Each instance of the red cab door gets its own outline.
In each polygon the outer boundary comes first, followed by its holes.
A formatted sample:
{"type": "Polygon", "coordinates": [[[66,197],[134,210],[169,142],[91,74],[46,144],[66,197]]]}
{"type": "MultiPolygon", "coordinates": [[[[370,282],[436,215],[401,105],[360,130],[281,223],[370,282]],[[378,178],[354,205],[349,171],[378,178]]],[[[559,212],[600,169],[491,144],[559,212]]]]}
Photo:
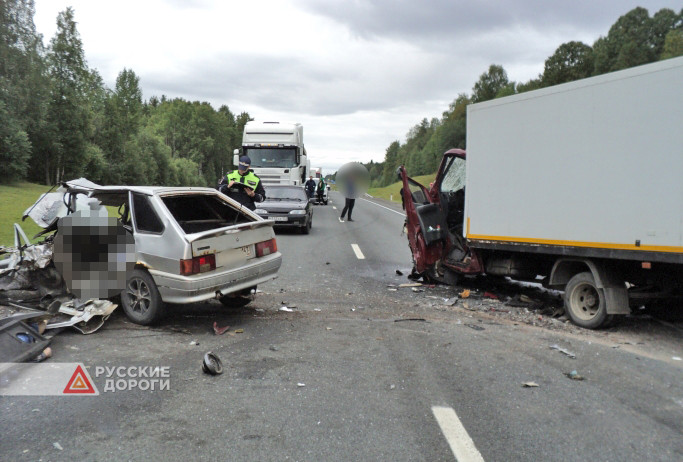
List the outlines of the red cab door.
{"type": "Polygon", "coordinates": [[[433,267],[436,262],[441,259],[445,251],[448,232],[445,217],[439,205],[439,196],[411,178],[407,176],[405,169],[402,165],[398,170],[398,174],[403,184],[401,193],[406,216],[407,235],[415,266],[414,271],[421,274],[433,267]]]}

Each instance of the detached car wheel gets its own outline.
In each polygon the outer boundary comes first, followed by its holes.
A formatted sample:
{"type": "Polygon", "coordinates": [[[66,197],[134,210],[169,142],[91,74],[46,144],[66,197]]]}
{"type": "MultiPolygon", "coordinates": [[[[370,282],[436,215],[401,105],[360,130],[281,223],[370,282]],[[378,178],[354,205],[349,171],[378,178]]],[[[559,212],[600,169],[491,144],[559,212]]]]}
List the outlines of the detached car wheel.
{"type": "Polygon", "coordinates": [[[121,300],[124,311],[129,319],[137,324],[148,325],[153,323],[160,319],[163,311],[163,303],[157,287],[152,277],[147,271],[140,269],[135,269],[126,283],[126,287],[121,294],[121,300]]]}
{"type": "Polygon", "coordinates": [[[584,272],[575,275],[569,281],[565,289],[564,299],[566,312],[570,318],[575,324],[585,328],[594,329],[608,325],[614,317],[606,314],[606,304],[603,294],[597,287],[593,276],[591,272],[584,272]]]}

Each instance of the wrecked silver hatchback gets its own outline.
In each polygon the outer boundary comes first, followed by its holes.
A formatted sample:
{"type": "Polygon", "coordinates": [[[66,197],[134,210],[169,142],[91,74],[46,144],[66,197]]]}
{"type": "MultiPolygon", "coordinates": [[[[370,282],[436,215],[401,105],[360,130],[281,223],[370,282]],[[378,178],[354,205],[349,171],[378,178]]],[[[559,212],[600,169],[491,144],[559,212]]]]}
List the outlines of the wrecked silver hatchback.
{"type": "MultiPolygon", "coordinates": [[[[56,230],[56,234],[45,241],[53,250],[54,269],[64,280],[69,291],[81,300],[113,297],[120,294],[122,308],[132,321],[141,324],[151,324],[163,315],[164,303],[191,303],[216,298],[227,305],[244,304],[244,300],[258,285],[276,277],[283,257],[278,251],[271,222],[262,219],[226,196],[211,188],[123,186],[101,186],[81,179],[65,183],[57,192],[44,195],[26,214],[47,229],[41,234],[56,230]]],[[[17,263],[1,261],[0,271],[6,270],[17,263]]],[[[24,250],[37,246],[24,246],[24,250]]]]}

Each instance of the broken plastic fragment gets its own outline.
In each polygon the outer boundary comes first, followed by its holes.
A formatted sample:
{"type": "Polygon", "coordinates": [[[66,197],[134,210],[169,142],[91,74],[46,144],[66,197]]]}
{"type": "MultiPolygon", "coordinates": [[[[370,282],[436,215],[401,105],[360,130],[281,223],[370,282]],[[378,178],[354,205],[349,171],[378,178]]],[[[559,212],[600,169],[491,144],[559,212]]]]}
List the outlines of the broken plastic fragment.
{"type": "Polygon", "coordinates": [[[522,386],[528,388],[535,387],[539,387],[539,386],[536,382],[530,381],[531,382],[526,382],[522,384],[522,386]]]}
{"type": "Polygon", "coordinates": [[[459,294],[460,298],[467,298],[470,296],[471,292],[469,289],[465,289],[459,294]]]}
{"type": "Polygon", "coordinates": [[[570,372],[565,373],[566,376],[571,379],[574,380],[581,381],[586,379],[582,376],[578,374],[576,370],[573,370],[570,372]]]}
{"type": "Polygon", "coordinates": [[[572,359],[576,359],[576,355],[573,353],[563,348],[556,344],[549,346],[550,349],[552,349],[556,350],[569,357],[572,359]]]}
{"type": "Polygon", "coordinates": [[[213,324],[213,329],[216,335],[221,335],[225,333],[225,332],[229,330],[230,326],[228,325],[224,327],[219,327],[216,321],[213,324]]]}
{"type": "Polygon", "coordinates": [[[280,309],[279,307],[279,311],[290,312],[291,312],[295,311],[291,309],[286,306],[282,306],[280,309]]]}

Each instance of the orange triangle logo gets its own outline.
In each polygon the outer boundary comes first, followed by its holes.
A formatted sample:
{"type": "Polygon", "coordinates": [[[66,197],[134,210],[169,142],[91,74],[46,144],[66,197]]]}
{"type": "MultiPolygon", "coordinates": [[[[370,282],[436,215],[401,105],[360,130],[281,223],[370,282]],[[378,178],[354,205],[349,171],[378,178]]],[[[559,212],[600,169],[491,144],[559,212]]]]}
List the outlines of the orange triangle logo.
{"type": "Polygon", "coordinates": [[[97,394],[97,392],[91,383],[87,375],[79,364],[77,367],[63,391],[64,394],[97,394]]]}

